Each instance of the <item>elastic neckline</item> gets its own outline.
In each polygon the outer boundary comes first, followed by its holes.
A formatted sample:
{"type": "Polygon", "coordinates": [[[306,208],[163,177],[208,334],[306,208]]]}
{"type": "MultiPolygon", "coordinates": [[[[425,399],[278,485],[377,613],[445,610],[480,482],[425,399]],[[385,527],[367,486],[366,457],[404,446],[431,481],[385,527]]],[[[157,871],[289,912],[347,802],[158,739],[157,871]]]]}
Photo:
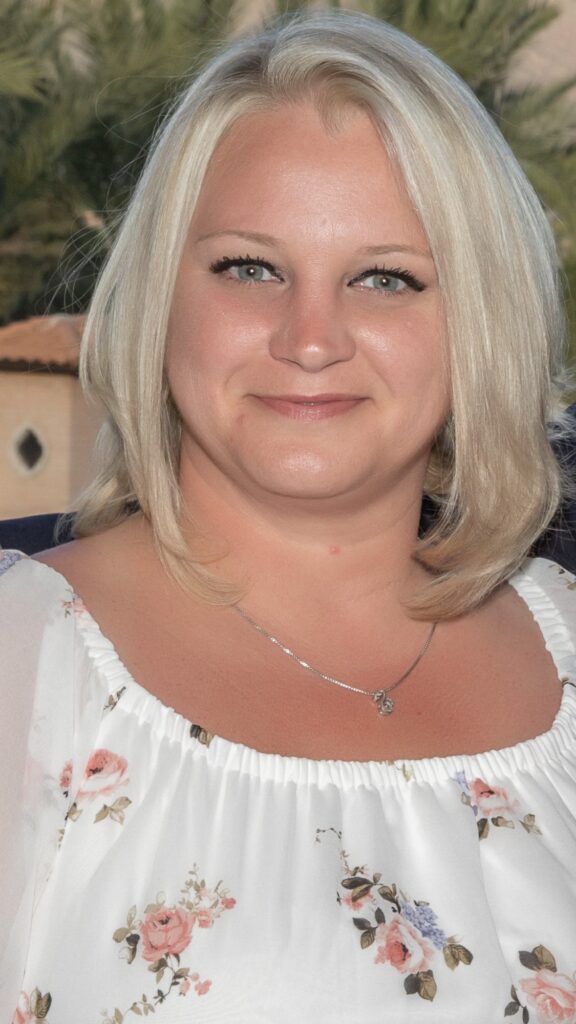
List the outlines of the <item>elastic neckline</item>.
{"type": "MultiPolygon", "coordinates": [[[[512,746],[475,753],[414,759],[358,761],[335,759],[315,759],[262,751],[215,734],[207,747],[191,736],[193,722],[166,704],[135,680],[121,659],[113,644],[103,633],[83,602],[75,620],[90,658],[106,682],[110,694],[125,688],[118,707],[157,728],[170,741],[184,744],[216,765],[270,779],[321,784],[381,786],[384,782],[401,785],[411,781],[429,782],[442,781],[463,770],[472,776],[493,776],[542,767],[545,761],[561,762],[567,751],[576,751],[576,646],[561,611],[548,594],[564,586],[558,578],[562,568],[547,559],[528,559],[509,582],[527,605],[538,625],[563,687],[561,703],[552,725],[544,732],[512,746]],[[539,577],[548,572],[545,591],[539,583],[539,577]]],[[[30,556],[22,555],[23,559],[51,574],[66,586],[68,596],[74,595],[74,588],[60,572],[30,556]]]]}

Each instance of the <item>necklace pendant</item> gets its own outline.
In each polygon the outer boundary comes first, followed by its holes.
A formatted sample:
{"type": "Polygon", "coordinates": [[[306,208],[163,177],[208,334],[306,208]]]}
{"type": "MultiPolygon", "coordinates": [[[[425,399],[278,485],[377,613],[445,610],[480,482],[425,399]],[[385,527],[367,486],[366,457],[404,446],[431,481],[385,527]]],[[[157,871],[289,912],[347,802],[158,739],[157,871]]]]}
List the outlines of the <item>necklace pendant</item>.
{"type": "Polygon", "coordinates": [[[376,704],[378,711],[381,715],[390,715],[393,711],[395,706],[394,702],[387,694],[385,690],[378,690],[373,695],[373,700],[376,704]]]}

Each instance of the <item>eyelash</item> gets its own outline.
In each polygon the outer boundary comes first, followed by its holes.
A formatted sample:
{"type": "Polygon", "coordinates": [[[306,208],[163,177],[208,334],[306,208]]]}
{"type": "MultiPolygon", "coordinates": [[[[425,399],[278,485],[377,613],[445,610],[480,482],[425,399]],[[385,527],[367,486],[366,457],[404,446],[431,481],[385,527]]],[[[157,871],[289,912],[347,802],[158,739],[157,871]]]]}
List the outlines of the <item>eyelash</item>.
{"type": "MultiPolygon", "coordinates": [[[[426,286],[409,271],[396,267],[374,266],[360,273],[351,283],[376,275],[396,278],[404,282],[409,287],[418,293],[424,291],[426,286]]],[[[210,271],[215,274],[219,274],[234,267],[253,265],[261,267],[282,280],[277,270],[270,262],[260,258],[255,258],[248,255],[242,257],[224,257],[210,264],[210,271]]],[[[244,281],[239,283],[248,284],[254,283],[249,281],[244,281]]]]}

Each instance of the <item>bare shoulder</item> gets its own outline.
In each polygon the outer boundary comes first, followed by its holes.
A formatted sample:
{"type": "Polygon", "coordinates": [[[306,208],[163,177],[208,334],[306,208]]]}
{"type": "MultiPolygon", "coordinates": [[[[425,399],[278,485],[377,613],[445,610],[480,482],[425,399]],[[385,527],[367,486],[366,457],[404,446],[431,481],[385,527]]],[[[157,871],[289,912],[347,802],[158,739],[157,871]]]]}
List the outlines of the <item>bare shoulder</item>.
{"type": "Polygon", "coordinates": [[[33,559],[65,574],[66,569],[79,567],[96,557],[102,557],[111,547],[110,543],[112,530],[105,533],[90,537],[73,540],[31,555],[33,559]]]}
{"type": "Polygon", "coordinates": [[[96,596],[99,590],[111,591],[118,588],[121,580],[132,580],[143,563],[145,556],[150,556],[150,542],[141,523],[135,521],[137,517],[132,517],[117,526],[98,534],[77,539],[33,555],[34,559],[56,570],[66,578],[80,595],[96,596]]]}

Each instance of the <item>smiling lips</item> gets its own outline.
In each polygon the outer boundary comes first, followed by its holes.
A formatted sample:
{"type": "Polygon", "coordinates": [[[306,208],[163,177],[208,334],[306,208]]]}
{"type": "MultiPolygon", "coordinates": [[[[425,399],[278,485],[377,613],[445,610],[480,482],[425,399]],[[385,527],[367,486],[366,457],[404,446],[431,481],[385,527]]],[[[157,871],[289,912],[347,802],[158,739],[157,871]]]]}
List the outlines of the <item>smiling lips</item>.
{"type": "Polygon", "coordinates": [[[358,406],[364,400],[364,396],[333,394],[321,394],[312,396],[300,395],[256,396],[260,402],[284,416],[294,419],[316,420],[329,418],[343,414],[358,406]]]}

